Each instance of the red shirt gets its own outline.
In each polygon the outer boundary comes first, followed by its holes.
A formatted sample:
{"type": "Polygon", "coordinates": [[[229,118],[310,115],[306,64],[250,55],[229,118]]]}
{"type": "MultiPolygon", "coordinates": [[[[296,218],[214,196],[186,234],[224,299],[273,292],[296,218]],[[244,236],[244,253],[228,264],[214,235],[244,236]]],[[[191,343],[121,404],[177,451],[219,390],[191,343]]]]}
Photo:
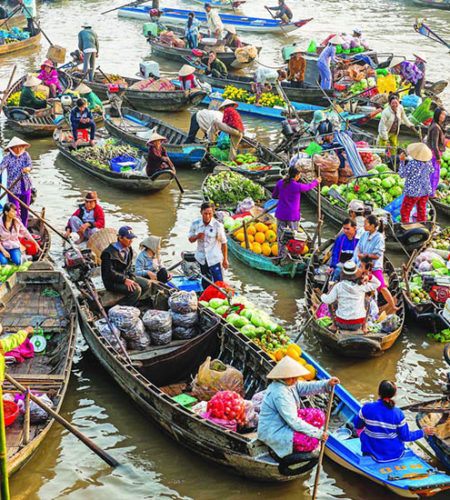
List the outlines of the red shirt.
{"type": "Polygon", "coordinates": [[[244,134],[244,128],[242,120],[240,115],[235,107],[229,106],[225,108],[223,115],[223,122],[229,126],[239,130],[244,134]]]}

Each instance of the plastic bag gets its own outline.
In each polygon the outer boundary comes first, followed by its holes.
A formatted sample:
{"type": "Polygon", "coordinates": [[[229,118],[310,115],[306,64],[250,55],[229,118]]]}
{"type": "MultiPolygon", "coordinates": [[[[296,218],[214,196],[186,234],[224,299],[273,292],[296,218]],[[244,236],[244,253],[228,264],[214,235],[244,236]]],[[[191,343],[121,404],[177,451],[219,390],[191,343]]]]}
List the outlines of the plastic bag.
{"type": "MultiPolygon", "coordinates": [[[[201,301],[205,301],[209,302],[213,298],[220,298],[225,299],[226,295],[218,290],[215,286],[209,285],[202,294],[199,299],[201,301]]],[[[228,284],[222,281],[218,281],[214,283],[222,289],[231,293],[233,296],[235,293],[232,287],[228,284]]]]}
{"type": "Polygon", "coordinates": [[[237,421],[235,420],[230,420],[215,418],[210,416],[211,412],[207,411],[206,412],[200,415],[200,416],[229,430],[236,432],[237,430],[237,421]]]}
{"type": "Polygon", "coordinates": [[[254,198],[249,197],[247,198],[237,204],[236,213],[236,214],[240,214],[248,212],[255,207],[255,203],[253,199],[254,198]]]}
{"type": "Polygon", "coordinates": [[[195,414],[199,414],[199,415],[206,412],[207,410],[207,402],[205,401],[200,401],[191,407],[191,411],[195,413],[195,414]]]}
{"type": "Polygon", "coordinates": [[[138,308],[130,306],[124,306],[116,305],[109,310],[108,315],[112,323],[116,326],[121,330],[126,330],[134,326],[136,322],[140,315],[140,311],[138,308]]]}
{"type": "Polygon", "coordinates": [[[244,400],[245,405],[246,419],[244,427],[247,430],[256,428],[258,424],[259,420],[259,412],[257,412],[254,408],[252,401],[244,400]]]}
{"type": "Polygon", "coordinates": [[[209,401],[217,392],[229,390],[234,391],[243,396],[245,393],[242,373],[236,369],[228,365],[224,365],[221,361],[217,360],[211,361],[211,357],[207,357],[206,361],[201,365],[197,374],[192,383],[192,394],[200,400],[209,401]]]}
{"type": "Polygon", "coordinates": [[[152,309],[145,312],[143,317],[143,321],[145,326],[149,331],[153,333],[165,333],[171,331],[172,325],[172,317],[169,311],[154,310],[152,309]]]}
{"type": "Polygon", "coordinates": [[[136,325],[128,330],[123,332],[123,337],[126,339],[128,348],[132,350],[143,350],[147,348],[150,344],[150,339],[147,333],[146,333],[144,324],[142,320],[138,318],[136,325]]]}
{"type": "MultiPolygon", "coordinates": [[[[46,421],[49,417],[48,413],[42,408],[37,404],[34,401],[30,400],[30,423],[37,423],[46,421]]],[[[36,397],[44,404],[53,409],[53,401],[45,394],[32,394],[36,397]]],[[[23,414],[25,413],[25,406],[24,395],[16,395],[15,401],[19,407],[20,412],[23,414]]]]}
{"type": "Polygon", "coordinates": [[[191,313],[198,310],[198,302],[196,294],[194,291],[189,292],[185,291],[179,291],[172,294],[168,300],[168,304],[170,308],[173,313],[182,314],[191,313]]]}
{"type": "Polygon", "coordinates": [[[184,314],[180,314],[171,312],[172,318],[172,322],[173,326],[186,328],[194,326],[198,323],[198,315],[196,311],[190,313],[184,314]]]}
{"type": "Polygon", "coordinates": [[[251,400],[252,404],[252,407],[255,412],[260,413],[263,401],[266,394],[266,389],[255,394],[254,395],[251,400]]]}
{"type": "Polygon", "coordinates": [[[120,352],[122,347],[125,351],[125,344],[121,338],[120,334],[120,330],[113,324],[111,325],[115,332],[117,337],[112,333],[110,328],[108,324],[105,319],[101,319],[95,323],[100,333],[111,345],[114,349],[120,352]],[[120,340],[120,344],[117,339],[117,338],[120,340]]]}
{"type": "Polygon", "coordinates": [[[151,343],[154,345],[165,345],[169,344],[172,340],[172,331],[170,330],[168,331],[158,332],[154,331],[150,331],[150,335],[151,343]]]}
{"type": "Polygon", "coordinates": [[[172,334],[173,338],[179,340],[183,340],[190,339],[196,336],[197,332],[197,328],[196,326],[190,327],[182,327],[178,326],[173,329],[172,334]]]}

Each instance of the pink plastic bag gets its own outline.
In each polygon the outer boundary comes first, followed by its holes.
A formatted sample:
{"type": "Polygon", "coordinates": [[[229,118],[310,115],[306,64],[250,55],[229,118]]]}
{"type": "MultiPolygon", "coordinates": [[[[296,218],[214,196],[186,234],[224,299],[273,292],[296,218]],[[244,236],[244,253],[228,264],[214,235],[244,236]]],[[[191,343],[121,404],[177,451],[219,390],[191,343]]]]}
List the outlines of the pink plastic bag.
{"type": "Polygon", "coordinates": [[[208,411],[204,413],[200,415],[200,416],[225,428],[232,431],[236,432],[237,430],[237,424],[236,420],[230,420],[214,418],[210,416],[211,411],[208,411]]]}
{"type": "MultiPolygon", "coordinates": [[[[298,417],[317,428],[323,428],[325,421],[325,415],[322,410],[313,408],[302,408],[298,410],[298,417]]],[[[306,452],[315,450],[319,444],[319,440],[317,439],[298,432],[294,432],[293,447],[293,452],[306,452]]]]}
{"type": "Polygon", "coordinates": [[[328,305],[324,303],[323,302],[317,311],[316,315],[317,319],[319,319],[326,316],[329,317],[331,317],[331,315],[328,308],[328,305]]]}

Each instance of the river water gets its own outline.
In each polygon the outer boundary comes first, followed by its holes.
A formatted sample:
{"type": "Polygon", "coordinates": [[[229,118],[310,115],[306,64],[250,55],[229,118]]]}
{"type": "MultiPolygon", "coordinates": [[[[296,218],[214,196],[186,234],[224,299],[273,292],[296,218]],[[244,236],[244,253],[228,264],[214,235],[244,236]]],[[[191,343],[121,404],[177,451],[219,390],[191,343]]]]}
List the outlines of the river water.
{"type": "MultiPolygon", "coordinates": [[[[38,451],[28,464],[11,478],[11,488],[14,498],[124,499],[129,498],[261,498],[271,496],[289,499],[309,498],[314,477],[284,485],[257,484],[235,477],[187,452],[165,436],[141,415],[128,398],[97,365],[80,336],[77,356],[63,411],[65,417],[124,464],[123,468],[113,471],[72,436],[56,424],[38,451]]],[[[175,186],[151,196],[121,192],[75,169],[58,156],[51,139],[33,140],[30,152],[34,161],[33,181],[38,190],[37,206],[46,206],[48,219],[61,229],[86,190],[93,189],[98,192],[110,228],[129,223],[141,238],[149,233],[163,236],[164,257],[167,263],[178,261],[181,251],[188,249],[187,230],[191,221],[198,216],[201,183],[206,173],[200,170],[180,170],[178,175],[186,191],[182,197],[175,186]]],[[[281,47],[296,41],[305,49],[313,38],[318,42],[332,32],[360,28],[374,49],[410,56],[418,51],[428,60],[428,77],[432,80],[449,79],[450,57],[444,48],[415,33],[412,26],[416,17],[426,17],[430,26],[448,40],[450,36],[450,13],[432,9],[422,9],[402,0],[364,0],[356,1],[311,0],[308,4],[290,1],[296,18],[314,17],[314,21],[288,37],[246,34],[243,38],[263,47],[261,59],[267,65],[279,66],[281,47]]],[[[301,345],[329,371],[340,378],[350,392],[363,401],[373,399],[379,380],[393,378],[399,386],[398,402],[404,404],[437,395],[446,370],[442,357],[442,346],[427,342],[425,331],[409,326],[388,353],[381,358],[365,361],[342,359],[324,349],[310,334],[301,340],[301,345]]],[[[100,64],[105,71],[131,76],[137,72],[141,59],[150,58],[150,50],[141,33],[141,22],[117,18],[116,12],[101,16],[101,12],[121,3],[102,0],[63,1],[42,4],[38,7],[41,23],[53,43],[66,47],[69,52],[76,48],[77,34],[84,19],[91,21],[100,38],[100,64]]],[[[231,267],[225,278],[241,292],[252,298],[293,334],[300,320],[304,280],[287,281],[247,269],[232,258],[231,267]]],[[[320,496],[324,498],[391,498],[388,492],[325,460],[321,479],[320,496]]],[[[47,46],[44,40],[40,49],[1,60],[0,88],[5,88],[13,65],[17,64],[17,77],[37,68],[45,57],[47,46]]],[[[277,139],[278,124],[245,119],[247,128],[265,142],[277,139]]],[[[262,2],[248,0],[241,11],[249,15],[267,17],[262,2]]],[[[161,115],[180,127],[188,127],[189,112],[161,115]]],[[[303,201],[302,216],[313,226],[317,218],[316,210],[303,201]]],[[[173,76],[180,65],[159,60],[163,72],[173,76]]],[[[165,7],[195,8],[195,4],[182,0],[161,5],[165,7]]],[[[61,245],[54,235],[53,257],[59,258],[61,245]]],[[[1,138],[3,145],[12,135],[3,125],[1,138]]],[[[324,226],[325,236],[334,234],[335,228],[324,226]]],[[[398,265],[405,258],[399,254],[394,257],[398,265]]],[[[448,106],[450,95],[448,91],[442,96],[448,106]]],[[[408,414],[411,426],[415,427],[413,416],[408,414]]]]}

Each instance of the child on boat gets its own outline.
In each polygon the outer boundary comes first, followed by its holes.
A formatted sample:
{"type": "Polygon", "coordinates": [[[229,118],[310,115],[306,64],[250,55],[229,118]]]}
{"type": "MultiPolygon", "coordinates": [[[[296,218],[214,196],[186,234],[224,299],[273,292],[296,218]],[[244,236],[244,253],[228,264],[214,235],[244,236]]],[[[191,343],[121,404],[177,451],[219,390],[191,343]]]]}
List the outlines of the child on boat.
{"type": "Polygon", "coordinates": [[[166,269],[162,265],[160,256],[161,242],[161,237],[153,236],[149,236],[140,243],[140,248],[142,249],[137,258],[135,266],[135,274],[142,277],[166,283],[172,278],[172,274],[168,273],[166,269]]]}

